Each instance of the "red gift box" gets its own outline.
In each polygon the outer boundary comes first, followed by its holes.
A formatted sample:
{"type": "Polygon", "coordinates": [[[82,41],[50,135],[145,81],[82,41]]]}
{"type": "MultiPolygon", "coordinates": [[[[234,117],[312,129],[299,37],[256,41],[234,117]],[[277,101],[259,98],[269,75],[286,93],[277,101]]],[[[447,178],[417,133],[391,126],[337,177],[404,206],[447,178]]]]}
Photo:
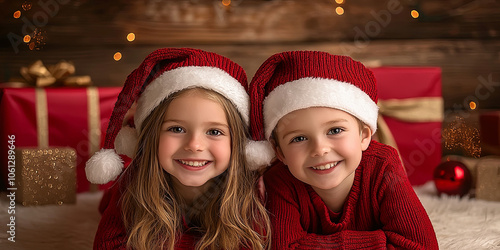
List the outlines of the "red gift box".
{"type": "Polygon", "coordinates": [[[500,111],[488,111],[490,112],[481,113],[479,117],[480,127],[480,137],[482,152],[485,155],[493,154],[500,155],[500,111]]]}
{"type": "Polygon", "coordinates": [[[441,132],[443,112],[443,105],[441,87],[441,69],[436,67],[382,67],[371,69],[377,80],[380,112],[394,138],[410,181],[414,185],[421,185],[433,179],[433,171],[440,162],[442,157],[441,138],[441,132]],[[396,115],[389,115],[382,106],[386,103],[391,103],[396,115]]]}
{"type": "Polygon", "coordinates": [[[77,177],[77,192],[89,191],[91,187],[85,176],[85,163],[91,155],[101,147],[101,143],[104,139],[105,133],[109,119],[121,87],[97,88],[91,87],[89,88],[47,88],[43,89],[31,88],[8,88],[0,89],[0,109],[2,120],[0,127],[0,136],[5,140],[1,145],[1,160],[0,167],[2,176],[1,181],[2,187],[6,188],[5,182],[8,174],[7,159],[8,146],[7,139],[9,135],[15,135],[15,148],[60,147],[71,147],[77,151],[76,167],[77,177]],[[42,117],[45,112],[46,117],[42,117]]]}

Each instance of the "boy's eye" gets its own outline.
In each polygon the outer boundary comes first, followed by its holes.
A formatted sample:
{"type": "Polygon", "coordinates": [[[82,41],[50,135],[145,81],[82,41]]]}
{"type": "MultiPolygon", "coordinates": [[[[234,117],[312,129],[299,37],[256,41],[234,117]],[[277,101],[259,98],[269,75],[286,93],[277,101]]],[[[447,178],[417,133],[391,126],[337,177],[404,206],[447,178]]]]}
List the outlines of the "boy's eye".
{"type": "Polygon", "coordinates": [[[290,142],[292,143],[304,141],[306,140],[306,137],[302,136],[296,136],[298,137],[294,137],[290,142]]]}
{"type": "Polygon", "coordinates": [[[212,129],[208,131],[207,130],[207,135],[214,136],[218,136],[223,135],[222,131],[216,129],[212,129]]]}
{"type": "Polygon", "coordinates": [[[344,129],[338,128],[333,128],[328,131],[328,135],[333,135],[341,133],[343,130],[344,129]]]}
{"type": "Polygon", "coordinates": [[[176,126],[172,127],[171,127],[166,130],[174,133],[183,133],[184,131],[185,130],[181,127],[176,126]]]}

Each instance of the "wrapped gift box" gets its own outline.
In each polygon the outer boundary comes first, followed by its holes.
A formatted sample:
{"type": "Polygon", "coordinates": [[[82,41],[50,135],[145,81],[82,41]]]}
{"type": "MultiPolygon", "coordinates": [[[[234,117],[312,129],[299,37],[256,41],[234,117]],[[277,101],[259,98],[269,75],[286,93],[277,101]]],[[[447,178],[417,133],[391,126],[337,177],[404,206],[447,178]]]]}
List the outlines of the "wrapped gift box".
{"type": "Polygon", "coordinates": [[[500,155],[500,111],[492,111],[481,113],[479,117],[480,127],[480,132],[481,146],[483,154],[486,155],[492,154],[496,155],[500,155]]]}
{"type": "Polygon", "coordinates": [[[11,184],[15,185],[16,201],[26,206],[33,205],[38,205],[55,204],[60,205],[76,202],[76,151],[71,148],[56,148],[34,149],[23,148],[15,150],[16,160],[16,177],[11,184]]]}
{"type": "Polygon", "coordinates": [[[482,158],[477,164],[477,173],[476,198],[479,199],[494,201],[500,201],[500,157],[492,156],[488,156],[482,158]]]}
{"type": "MultiPolygon", "coordinates": [[[[2,123],[0,125],[0,136],[6,140],[9,135],[15,135],[15,148],[26,147],[37,148],[45,146],[52,147],[70,147],[76,150],[76,172],[77,192],[88,191],[92,187],[85,177],[85,163],[92,154],[99,149],[104,138],[107,124],[121,87],[100,88],[90,87],[88,88],[8,88],[0,89],[0,111],[2,123]]],[[[2,174],[1,183],[5,189],[7,176],[7,142],[1,143],[0,168],[2,174]]]]}
{"type": "Polygon", "coordinates": [[[380,67],[371,69],[377,79],[378,87],[379,107],[382,103],[380,113],[393,136],[412,185],[420,185],[432,180],[433,170],[440,162],[442,156],[441,139],[441,132],[443,108],[441,88],[441,69],[434,67],[380,67]],[[388,109],[382,104],[390,104],[388,109]],[[387,110],[392,110],[394,114],[390,114],[387,110]],[[408,116],[403,118],[398,116],[408,116]]]}

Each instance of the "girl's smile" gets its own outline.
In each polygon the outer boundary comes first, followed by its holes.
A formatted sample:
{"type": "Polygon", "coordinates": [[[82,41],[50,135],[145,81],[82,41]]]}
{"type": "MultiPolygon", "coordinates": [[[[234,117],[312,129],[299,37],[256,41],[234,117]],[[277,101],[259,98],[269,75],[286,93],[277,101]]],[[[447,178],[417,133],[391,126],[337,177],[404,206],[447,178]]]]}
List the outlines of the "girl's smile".
{"type": "Polygon", "coordinates": [[[213,161],[201,160],[176,160],[176,162],[186,169],[192,171],[200,171],[204,169],[209,166],[212,162],[213,161]]]}

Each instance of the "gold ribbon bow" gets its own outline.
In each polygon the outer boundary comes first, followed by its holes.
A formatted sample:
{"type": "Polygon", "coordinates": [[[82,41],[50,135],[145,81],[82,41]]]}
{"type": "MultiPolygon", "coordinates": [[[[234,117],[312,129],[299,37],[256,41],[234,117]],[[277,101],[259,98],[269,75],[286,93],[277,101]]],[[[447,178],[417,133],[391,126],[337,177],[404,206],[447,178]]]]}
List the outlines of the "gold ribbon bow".
{"type": "Polygon", "coordinates": [[[435,122],[442,121],[444,116],[443,105],[443,99],[440,97],[421,97],[417,98],[397,99],[378,100],[379,111],[378,122],[377,120],[378,128],[377,134],[379,142],[386,144],[398,149],[396,142],[388,126],[382,116],[387,116],[406,122],[435,122]]]}
{"type": "Polygon", "coordinates": [[[59,63],[45,67],[41,60],[38,60],[28,67],[21,67],[20,72],[23,77],[28,83],[37,87],[46,87],[54,85],[57,86],[61,85],[66,86],[90,86],[92,83],[90,76],[72,76],[75,72],[75,66],[70,62],[64,61],[60,61],[59,63]]]}

